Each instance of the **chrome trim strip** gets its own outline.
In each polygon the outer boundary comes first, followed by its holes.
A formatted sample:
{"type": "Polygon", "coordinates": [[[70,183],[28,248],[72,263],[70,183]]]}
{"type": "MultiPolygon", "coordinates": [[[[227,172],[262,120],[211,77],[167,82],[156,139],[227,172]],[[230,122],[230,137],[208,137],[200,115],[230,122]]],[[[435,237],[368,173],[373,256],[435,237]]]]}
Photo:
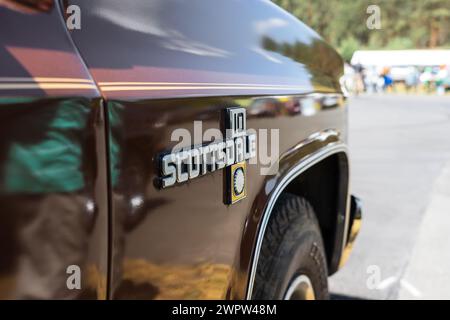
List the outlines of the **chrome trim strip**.
{"type": "Polygon", "coordinates": [[[80,78],[72,78],[52,77],[0,77],[0,82],[20,82],[41,83],[94,83],[92,80],[80,78]]]}
{"type": "MultiPolygon", "coordinates": [[[[302,173],[314,165],[328,157],[335,154],[342,153],[348,154],[348,150],[345,144],[341,143],[332,143],[334,144],[321,148],[316,152],[308,156],[303,159],[285,175],[275,188],[272,191],[268,202],[264,210],[263,217],[259,230],[252,264],[246,297],[247,300],[251,300],[252,294],[260,252],[266,228],[273,208],[279,196],[289,183],[302,173]]],[[[347,191],[347,196],[345,218],[344,237],[341,250],[344,248],[345,244],[349,213],[348,206],[348,198],[349,188],[347,191]]]]}
{"type": "Polygon", "coordinates": [[[276,84],[268,84],[246,83],[227,83],[205,82],[99,82],[99,86],[145,86],[149,85],[156,86],[168,86],[172,85],[189,86],[206,86],[210,87],[217,86],[244,86],[273,87],[297,87],[303,88],[307,86],[299,84],[288,84],[284,85],[276,84]]]}
{"type": "Polygon", "coordinates": [[[247,89],[252,90],[266,90],[270,89],[275,90],[286,91],[307,90],[311,88],[296,86],[290,86],[292,87],[285,86],[281,87],[275,86],[257,86],[237,85],[233,86],[229,85],[217,86],[180,86],[182,85],[174,86],[165,85],[143,86],[110,86],[100,85],[101,90],[106,91],[154,91],[177,90],[243,90],[247,89]]]}
{"type": "Polygon", "coordinates": [[[19,83],[5,83],[7,84],[0,83],[0,90],[19,90],[42,89],[48,89],[52,90],[65,89],[96,89],[96,86],[93,84],[89,84],[67,83],[26,83],[28,84],[23,83],[17,84],[19,83]]]}
{"type": "Polygon", "coordinates": [[[96,85],[92,80],[79,78],[71,78],[49,77],[0,77],[0,90],[20,90],[47,89],[51,90],[66,89],[97,89],[96,85]]]}

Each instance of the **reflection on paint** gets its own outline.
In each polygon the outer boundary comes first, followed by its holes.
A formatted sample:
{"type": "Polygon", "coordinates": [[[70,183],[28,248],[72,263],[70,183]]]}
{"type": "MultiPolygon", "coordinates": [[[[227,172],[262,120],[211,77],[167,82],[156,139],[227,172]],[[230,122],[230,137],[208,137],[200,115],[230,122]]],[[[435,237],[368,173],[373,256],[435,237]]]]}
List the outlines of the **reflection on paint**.
{"type": "Polygon", "coordinates": [[[230,282],[231,267],[223,264],[203,263],[195,265],[161,265],[150,263],[143,259],[125,259],[123,268],[124,270],[122,280],[118,288],[115,293],[114,298],[119,299],[123,298],[130,299],[224,299],[230,282]]]}
{"type": "Polygon", "coordinates": [[[104,276],[94,272],[89,276],[93,285],[87,285],[88,277],[82,278],[82,290],[69,290],[66,285],[67,275],[66,270],[69,265],[81,266],[83,274],[89,275],[87,256],[89,237],[93,230],[97,216],[95,204],[89,192],[93,189],[93,163],[89,161],[87,156],[91,137],[88,133],[88,123],[92,110],[88,102],[84,99],[53,100],[2,98],[0,102],[0,136],[9,138],[0,140],[0,222],[0,288],[0,296],[7,298],[42,299],[89,297],[97,298],[97,293],[105,294],[106,290],[98,291],[99,284],[104,282],[104,276]]]}

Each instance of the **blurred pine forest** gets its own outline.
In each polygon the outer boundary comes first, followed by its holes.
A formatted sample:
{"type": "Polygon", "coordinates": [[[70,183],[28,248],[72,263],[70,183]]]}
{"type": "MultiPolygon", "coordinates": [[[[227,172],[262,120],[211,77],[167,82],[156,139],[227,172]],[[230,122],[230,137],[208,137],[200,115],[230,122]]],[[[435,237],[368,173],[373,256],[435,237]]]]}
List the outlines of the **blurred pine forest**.
{"type": "Polygon", "coordinates": [[[272,0],[277,4],[310,26],[338,50],[345,59],[349,60],[356,49],[391,49],[436,48],[450,48],[450,0],[272,0]],[[379,5],[381,12],[381,30],[371,30],[365,25],[369,15],[366,11],[369,5],[379,5]]]}

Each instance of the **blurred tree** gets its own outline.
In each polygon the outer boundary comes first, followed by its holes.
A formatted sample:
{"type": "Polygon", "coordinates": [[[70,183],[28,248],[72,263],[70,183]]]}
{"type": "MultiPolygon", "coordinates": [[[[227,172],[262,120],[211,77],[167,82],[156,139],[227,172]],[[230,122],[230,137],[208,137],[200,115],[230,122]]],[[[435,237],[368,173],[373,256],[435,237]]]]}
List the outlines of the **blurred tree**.
{"type": "Polygon", "coordinates": [[[399,49],[422,48],[450,47],[450,0],[315,0],[273,0],[279,5],[307,24],[322,35],[324,39],[338,49],[345,59],[349,59],[354,51],[359,48],[382,49],[399,49]],[[366,11],[368,6],[373,4],[379,6],[381,11],[381,30],[371,30],[367,27],[366,22],[369,15],[366,11]]]}
{"type": "Polygon", "coordinates": [[[412,49],[414,48],[414,44],[412,40],[408,38],[402,37],[394,37],[389,41],[385,47],[386,47],[386,49],[394,50],[397,49],[412,49]]]}
{"type": "Polygon", "coordinates": [[[338,49],[338,50],[344,59],[344,60],[349,61],[351,58],[354,52],[361,46],[359,42],[352,36],[351,36],[341,41],[339,48],[338,49]]]}

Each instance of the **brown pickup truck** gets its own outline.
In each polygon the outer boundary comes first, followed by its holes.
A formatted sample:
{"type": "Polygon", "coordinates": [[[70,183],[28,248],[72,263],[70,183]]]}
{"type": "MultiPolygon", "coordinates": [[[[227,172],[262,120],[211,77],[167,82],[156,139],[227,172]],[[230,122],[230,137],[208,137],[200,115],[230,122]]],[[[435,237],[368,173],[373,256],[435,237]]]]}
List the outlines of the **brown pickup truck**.
{"type": "Polygon", "coordinates": [[[310,28],[269,1],[81,0],[0,0],[0,298],[9,299],[328,299],[327,277],[337,271],[347,256],[360,226],[361,205],[349,192],[349,162],[346,144],[347,102],[340,83],[343,67],[342,58],[310,28]]]}

